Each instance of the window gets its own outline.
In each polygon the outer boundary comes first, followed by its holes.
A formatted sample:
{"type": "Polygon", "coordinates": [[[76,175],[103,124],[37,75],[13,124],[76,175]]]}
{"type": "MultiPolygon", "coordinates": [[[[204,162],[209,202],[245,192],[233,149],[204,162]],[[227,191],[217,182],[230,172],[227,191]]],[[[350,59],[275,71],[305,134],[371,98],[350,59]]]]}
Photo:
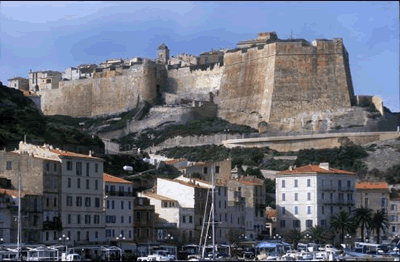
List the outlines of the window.
{"type": "Polygon", "coordinates": [[[307,206],[307,214],[311,214],[311,206],[307,206]]]}
{"type": "Polygon", "coordinates": [[[100,216],[98,215],[94,215],[94,224],[100,224],[100,216]]]}
{"type": "Polygon", "coordinates": [[[122,196],[124,192],[124,187],[123,186],[119,186],[119,195],[121,195],[122,196]]]}
{"type": "Polygon", "coordinates": [[[77,196],[76,199],[76,206],[78,207],[82,206],[82,197],[81,196],[77,196]]]}
{"type": "Polygon", "coordinates": [[[330,213],[333,214],[333,211],[334,209],[332,205],[330,208],[330,213]]]}
{"type": "Polygon", "coordinates": [[[218,196],[222,195],[221,194],[221,189],[222,188],[218,187],[218,196]]]}
{"type": "Polygon", "coordinates": [[[90,164],[88,163],[86,163],[86,176],[89,176],[90,166],[90,164]]]}
{"type": "Polygon", "coordinates": [[[313,220],[306,220],[306,228],[311,228],[313,225],[313,220]]]}
{"type": "Polygon", "coordinates": [[[311,179],[307,179],[307,187],[311,187],[311,179]]]}
{"type": "Polygon", "coordinates": [[[300,220],[296,219],[297,220],[293,220],[293,227],[295,228],[299,228],[300,226],[300,220]]]}
{"type": "Polygon", "coordinates": [[[381,201],[381,207],[383,208],[387,207],[387,199],[386,198],[382,198],[381,201]]]}
{"type": "Polygon", "coordinates": [[[298,186],[298,180],[296,178],[294,181],[294,187],[297,188],[298,186]]]}
{"type": "Polygon", "coordinates": [[[130,234],[128,234],[130,239],[131,237],[132,239],[132,231],[130,229],[128,233],[130,234]]]}
{"type": "Polygon", "coordinates": [[[6,170],[12,170],[12,161],[7,161],[6,164],[6,170]]]}
{"type": "Polygon", "coordinates": [[[325,182],[323,178],[321,181],[321,186],[324,187],[325,187],[325,182]]]}
{"type": "Polygon", "coordinates": [[[91,224],[91,216],[89,215],[85,215],[85,224],[91,224]]]}
{"type": "Polygon", "coordinates": [[[85,207],[91,207],[91,198],[89,197],[85,197],[85,207]]]}
{"type": "Polygon", "coordinates": [[[325,206],[320,207],[323,209],[321,210],[323,215],[324,213],[325,215],[325,206]]]}
{"type": "Polygon", "coordinates": [[[368,208],[369,200],[370,199],[366,198],[364,200],[364,204],[365,208],[368,208]]]}
{"type": "Polygon", "coordinates": [[[98,236],[98,231],[95,231],[95,237],[97,240],[98,236]]]}
{"type": "Polygon", "coordinates": [[[121,216],[121,223],[124,223],[124,216],[121,216]]]}
{"type": "Polygon", "coordinates": [[[221,208],[221,200],[219,200],[219,208],[221,208]]]}
{"type": "Polygon", "coordinates": [[[95,207],[98,208],[100,207],[100,198],[95,198],[95,207]]]}
{"type": "Polygon", "coordinates": [[[111,230],[109,229],[107,229],[105,233],[106,233],[106,237],[111,237],[111,230]]]}
{"type": "Polygon", "coordinates": [[[220,168],[221,167],[217,166],[215,168],[215,173],[217,173],[218,174],[220,170],[220,168]]]}
{"type": "Polygon", "coordinates": [[[150,221],[151,220],[151,216],[150,212],[148,212],[146,213],[147,221],[150,221]]]}
{"type": "Polygon", "coordinates": [[[137,217],[137,221],[140,221],[141,220],[141,216],[140,212],[138,212],[136,213],[137,217]]]}
{"type": "Polygon", "coordinates": [[[46,199],[46,207],[49,207],[50,205],[50,201],[48,197],[46,199]]]}
{"type": "Polygon", "coordinates": [[[324,200],[325,198],[325,194],[323,192],[321,195],[321,199],[324,200]]]}
{"type": "Polygon", "coordinates": [[[77,181],[77,188],[80,188],[80,178],[78,178],[77,181]]]}
{"type": "Polygon", "coordinates": [[[392,203],[390,210],[393,211],[397,211],[397,205],[393,204],[392,203]]]}
{"type": "Polygon", "coordinates": [[[350,188],[351,186],[351,181],[349,179],[347,182],[347,187],[350,188]]]}
{"type": "Polygon", "coordinates": [[[90,181],[89,183],[89,179],[86,179],[86,189],[90,189],[89,187],[90,181]]]}
{"type": "Polygon", "coordinates": [[[115,201],[113,199],[111,203],[112,207],[111,209],[114,209],[115,207],[115,201]]]}
{"type": "Polygon", "coordinates": [[[107,200],[106,205],[107,205],[107,209],[110,209],[110,200],[107,200]]]}
{"type": "Polygon", "coordinates": [[[68,214],[68,222],[66,223],[71,224],[71,214],[68,214]]]}
{"type": "Polygon", "coordinates": [[[124,201],[121,201],[121,209],[124,209],[124,201]]]}
{"type": "Polygon", "coordinates": [[[71,188],[71,184],[72,180],[71,178],[68,178],[68,188],[71,188]]]}
{"type": "Polygon", "coordinates": [[[182,223],[186,223],[186,216],[184,214],[182,217],[182,223]]]}
{"type": "Polygon", "coordinates": [[[56,163],[53,163],[53,171],[56,172],[57,171],[57,167],[56,163]]]}
{"type": "Polygon", "coordinates": [[[49,232],[47,230],[46,235],[46,241],[49,241],[49,232]]]}
{"type": "Polygon", "coordinates": [[[282,186],[280,187],[285,188],[285,180],[282,180],[282,186]]]}
{"type": "Polygon", "coordinates": [[[53,206],[56,207],[57,207],[57,199],[58,198],[54,197],[53,202],[53,206]]]}
{"type": "Polygon", "coordinates": [[[86,231],[86,240],[89,241],[89,231],[86,231]]]}
{"type": "Polygon", "coordinates": [[[45,165],[46,165],[46,171],[49,171],[50,169],[50,163],[47,162],[45,165]]]}
{"type": "Polygon", "coordinates": [[[281,228],[285,228],[286,227],[286,223],[285,222],[287,221],[283,220],[280,220],[280,226],[281,228]]]}
{"type": "Polygon", "coordinates": [[[82,163],[80,162],[76,162],[76,174],[77,176],[81,176],[82,174],[82,163]]]}
{"type": "Polygon", "coordinates": [[[132,217],[130,215],[128,219],[129,223],[130,225],[132,222],[132,217]]]}
{"type": "Polygon", "coordinates": [[[77,224],[81,224],[81,216],[79,213],[77,216],[77,224]]]}
{"type": "Polygon", "coordinates": [[[69,206],[73,206],[72,202],[73,204],[73,200],[72,196],[67,196],[66,199],[66,205],[69,206]]]}
{"type": "Polygon", "coordinates": [[[327,227],[327,220],[321,220],[321,226],[323,227],[327,227]]]}
{"type": "Polygon", "coordinates": [[[298,193],[295,193],[294,196],[295,199],[293,200],[298,201],[298,193]]]}
{"type": "Polygon", "coordinates": [[[297,216],[298,212],[298,207],[296,205],[294,208],[294,214],[296,214],[297,216]]]}
{"type": "Polygon", "coordinates": [[[225,200],[224,205],[225,210],[227,207],[227,202],[225,200]]]}
{"type": "Polygon", "coordinates": [[[285,193],[282,193],[282,201],[285,201],[285,193]]]}
{"type": "Polygon", "coordinates": [[[330,199],[332,202],[333,198],[333,193],[330,193],[330,199]]]}
{"type": "Polygon", "coordinates": [[[95,180],[95,190],[98,190],[98,180],[95,180]]]}
{"type": "Polygon", "coordinates": [[[67,161],[67,170],[69,171],[73,170],[73,165],[71,161],[67,161]]]}
{"type": "Polygon", "coordinates": [[[338,182],[338,188],[340,189],[342,186],[342,181],[340,179],[338,182]]]}
{"type": "Polygon", "coordinates": [[[82,232],[78,231],[77,234],[77,241],[80,241],[81,240],[81,236],[80,233],[82,232]]]}
{"type": "Polygon", "coordinates": [[[396,226],[392,226],[392,231],[393,233],[396,232],[396,226]]]}
{"type": "MultiPolygon", "coordinates": [[[[193,223],[193,217],[191,216],[189,216],[189,223],[193,223]]],[[[222,221],[222,220],[221,219],[221,221],[222,221]]]]}
{"type": "Polygon", "coordinates": [[[206,174],[207,174],[207,170],[208,171],[206,166],[205,168],[204,166],[203,173],[206,174]]]}
{"type": "Polygon", "coordinates": [[[281,207],[281,211],[282,215],[285,215],[286,211],[285,207],[281,207]]]}
{"type": "Polygon", "coordinates": [[[98,173],[98,163],[95,163],[95,172],[98,173]]]}

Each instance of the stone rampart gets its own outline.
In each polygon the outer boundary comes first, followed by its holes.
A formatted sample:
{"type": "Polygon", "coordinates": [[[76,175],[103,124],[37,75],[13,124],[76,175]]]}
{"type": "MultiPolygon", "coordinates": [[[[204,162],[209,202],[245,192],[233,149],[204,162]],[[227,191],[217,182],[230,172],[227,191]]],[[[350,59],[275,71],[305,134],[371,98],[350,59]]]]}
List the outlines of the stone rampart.
{"type": "Polygon", "coordinates": [[[171,93],[179,95],[188,99],[199,100],[203,100],[206,95],[207,98],[210,92],[215,94],[219,92],[220,88],[221,79],[224,71],[224,67],[217,63],[205,69],[194,69],[189,67],[185,67],[176,69],[172,69],[168,70],[167,85],[165,91],[171,93]]]}
{"type": "Polygon", "coordinates": [[[142,65],[134,66],[127,70],[115,71],[107,71],[100,73],[102,77],[96,77],[92,79],[86,79],[71,81],[61,81],[58,89],[44,90],[39,92],[42,97],[42,110],[45,115],[67,115],[75,117],[93,116],[117,113],[135,108],[142,101],[147,101],[152,102],[156,97],[156,70],[155,65],[146,62],[142,65]]]}

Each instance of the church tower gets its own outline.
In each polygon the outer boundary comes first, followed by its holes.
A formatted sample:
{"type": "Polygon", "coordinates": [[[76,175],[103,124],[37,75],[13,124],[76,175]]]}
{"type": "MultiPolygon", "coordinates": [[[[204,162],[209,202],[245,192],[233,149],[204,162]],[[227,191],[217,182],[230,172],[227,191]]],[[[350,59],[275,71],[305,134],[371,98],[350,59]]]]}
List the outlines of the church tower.
{"type": "Polygon", "coordinates": [[[157,52],[157,61],[158,63],[167,64],[169,59],[169,51],[170,51],[167,46],[163,43],[158,47],[157,52]]]}

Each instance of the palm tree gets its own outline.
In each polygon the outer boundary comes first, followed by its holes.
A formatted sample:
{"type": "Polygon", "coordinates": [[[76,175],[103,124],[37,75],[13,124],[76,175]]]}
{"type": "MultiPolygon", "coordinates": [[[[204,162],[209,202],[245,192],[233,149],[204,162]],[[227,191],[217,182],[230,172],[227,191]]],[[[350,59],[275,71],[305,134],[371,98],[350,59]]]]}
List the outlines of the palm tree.
{"type": "Polygon", "coordinates": [[[335,231],[339,233],[339,238],[342,244],[344,241],[344,236],[345,232],[354,232],[355,226],[354,221],[350,214],[342,210],[338,213],[336,215],[332,216],[330,220],[331,226],[334,230],[335,231]]]}
{"type": "Polygon", "coordinates": [[[388,224],[388,218],[386,213],[385,210],[377,210],[376,214],[375,212],[372,218],[372,228],[376,231],[377,239],[377,243],[380,244],[380,230],[382,229],[383,231],[387,228],[388,224]]]}
{"type": "Polygon", "coordinates": [[[354,221],[357,226],[361,229],[361,234],[362,242],[364,242],[364,229],[367,227],[372,227],[372,209],[371,209],[364,207],[359,207],[361,208],[357,208],[354,212],[354,221]]]}
{"type": "Polygon", "coordinates": [[[293,228],[292,230],[288,231],[285,235],[285,236],[289,243],[293,244],[295,250],[297,250],[298,243],[304,238],[304,232],[302,232],[297,228],[293,228]]]}
{"type": "Polygon", "coordinates": [[[307,235],[308,233],[311,237],[311,239],[314,239],[316,244],[320,244],[328,242],[330,238],[330,235],[327,229],[319,225],[311,227],[307,231],[307,235]]]}

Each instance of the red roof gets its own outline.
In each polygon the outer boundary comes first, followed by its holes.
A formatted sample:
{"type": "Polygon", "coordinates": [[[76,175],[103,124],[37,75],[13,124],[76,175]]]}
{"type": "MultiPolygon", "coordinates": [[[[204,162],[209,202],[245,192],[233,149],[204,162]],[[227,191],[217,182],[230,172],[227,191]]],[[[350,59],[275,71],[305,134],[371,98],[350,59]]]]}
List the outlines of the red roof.
{"type": "Polygon", "coordinates": [[[306,165],[308,166],[304,166],[296,168],[292,170],[286,170],[279,173],[277,173],[281,175],[294,174],[305,174],[309,173],[326,174],[338,174],[355,175],[355,173],[348,171],[341,170],[333,168],[329,168],[328,170],[320,167],[319,165],[306,165]]]}
{"type": "Polygon", "coordinates": [[[166,161],[165,163],[169,165],[174,165],[174,164],[186,161],[186,159],[182,158],[180,159],[175,159],[166,161]]]}
{"type": "Polygon", "coordinates": [[[103,176],[103,181],[105,182],[118,183],[133,184],[132,182],[121,178],[110,175],[106,173],[104,173],[103,176]]]}
{"type": "Polygon", "coordinates": [[[362,182],[358,182],[355,187],[357,191],[358,190],[389,190],[389,187],[387,182],[368,182],[364,181],[362,182]]]}
{"type": "Polygon", "coordinates": [[[83,158],[87,158],[97,160],[104,161],[103,159],[95,157],[88,155],[76,153],[62,150],[58,149],[49,149],[50,151],[59,155],[60,156],[74,157],[83,158]]]}
{"type": "MultiPolygon", "coordinates": [[[[6,194],[11,196],[18,197],[19,195],[18,190],[8,189],[4,189],[0,188],[0,194],[6,194]]],[[[35,193],[28,191],[24,190],[23,192],[21,189],[21,195],[22,197],[27,194],[31,195],[35,195],[35,193]]]]}

